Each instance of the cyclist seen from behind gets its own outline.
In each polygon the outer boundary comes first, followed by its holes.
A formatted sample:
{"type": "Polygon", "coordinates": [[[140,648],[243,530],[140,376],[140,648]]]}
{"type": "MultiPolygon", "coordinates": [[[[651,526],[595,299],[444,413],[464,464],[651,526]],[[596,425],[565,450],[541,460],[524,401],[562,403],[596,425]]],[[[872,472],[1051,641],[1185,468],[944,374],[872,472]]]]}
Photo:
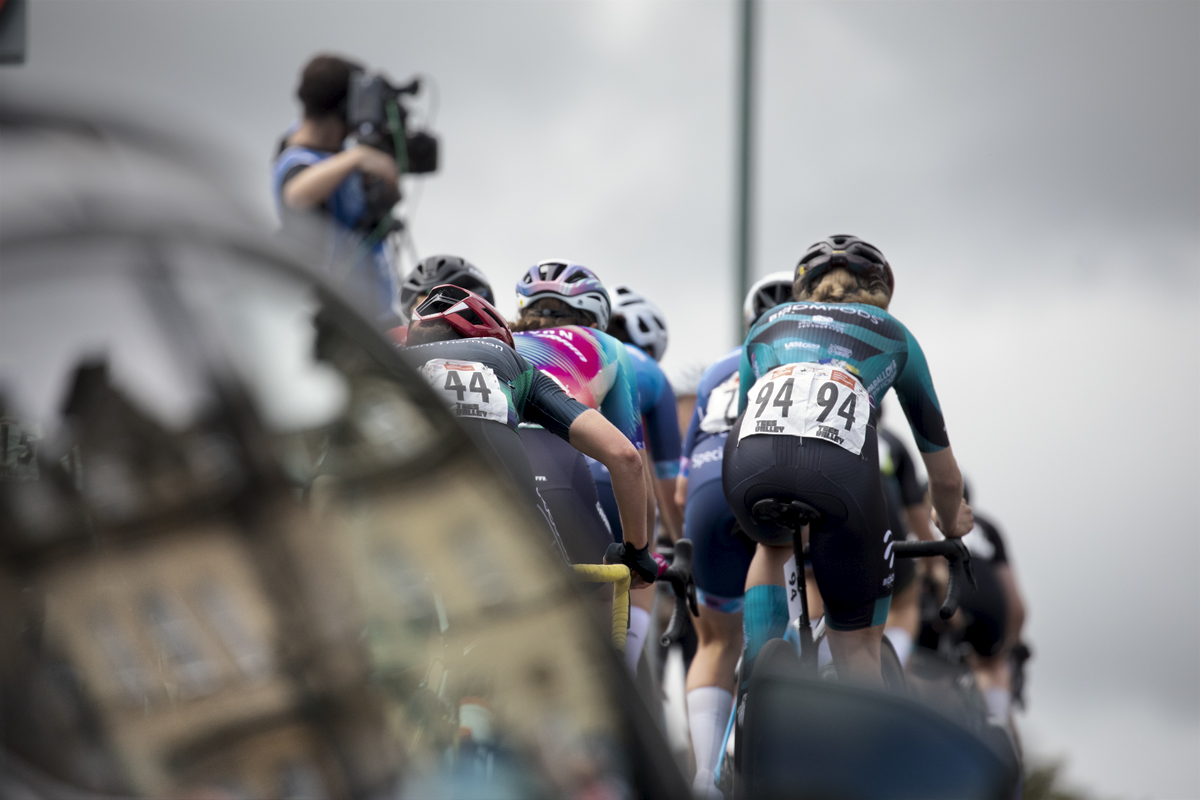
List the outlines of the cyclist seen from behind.
{"type": "Polygon", "coordinates": [[[894,286],[891,267],[878,249],[854,236],[833,236],[810,247],[797,265],[793,287],[794,302],[778,307],[754,325],[747,336],[739,368],[739,417],[730,432],[723,463],[723,485],[737,523],[759,544],[757,556],[770,567],[756,584],[753,565],[745,596],[746,673],[766,639],[783,635],[788,616],[782,566],[792,554],[792,530],[773,521],[768,512],[772,501],[808,503],[821,514],[809,528],[808,543],[813,572],[822,597],[832,657],[840,679],[881,687],[880,648],[894,580],[893,532],[889,529],[880,475],[875,411],[888,389],[895,388],[927,468],[935,523],[946,536],[961,537],[973,527],[972,513],[962,496],[962,478],[953,454],[924,355],[910,332],[887,312],[894,286]]]}
{"type": "Polygon", "coordinates": [[[648,501],[641,455],[626,436],[600,414],[567,395],[549,376],[532,366],[514,349],[512,333],[502,315],[482,297],[456,286],[439,286],[413,311],[404,354],[450,407],[479,446],[494,459],[533,506],[545,513],[535,486],[534,476],[516,427],[523,422],[533,423],[569,446],[604,463],[612,473],[615,494],[631,545],[619,560],[629,566],[636,580],[651,582],[658,576],[658,565],[647,552],[646,508],[648,501]]]}
{"type": "MultiPolygon", "coordinates": [[[[742,616],[744,588],[756,545],[739,530],[725,497],[721,476],[726,439],[737,417],[741,346],[732,349],[703,373],[697,389],[696,404],[685,436],[675,500],[684,507],[684,536],[694,542],[693,571],[700,615],[693,620],[699,644],[687,674],[687,709],[696,767],[693,790],[698,797],[711,796],[723,737],[732,708],[736,666],[743,645],[742,616]]],[[[777,272],[758,280],[747,294],[742,311],[747,332],[765,311],[791,299],[793,277],[791,272],[777,272]]]]}
{"type": "MultiPolygon", "coordinates": [[[[609,293],[592,270],[566,260],[546,260],[531,267],[515,285],[521,315],[514,325],[516,351],[533,366],[562,387],[571,397],[599,413],[614,425],[638,451],[644,450],[644,432],[638,394],[637,374],[625,345],[605,332],[613,309],[609,293]]],[[[652,561],[648,541],[629,535],[627,514],[618,515],[625,539],[617,544],[586,460],[536,424],[522,426],[520,433],[542,497],[574,563],[598,563],[611,547],[615,555],[609,561],[652,561]]],[[[626,643],[626,662],[635,667],[648,629],[649,614],[632,613],[626,643]]],[[[648,532],[654,529],[655,513],[652,499],[645,504],[639,526],[648,532]]],[[[648,472],[642,469],[646,497],[654,497],[648,472]]],[[[615,475],[611,479],[615,495],[617,487],[615,475]]]]}
{"type": "MultiPolygon", "coordinates": [[[[681,442],[676,398],[672,386],[658,363],[663,358],[669,339],[665,317],[657,306],[626,285],[618,285],[613,288],[612,297],[614,305],[607,332],[625,344],[637,377],[639,408],[642,416],[648,453],[652,462],[659,519],[672,542],[682,535],[682,509],[674,503],[675,484],[680,468],[681,442]]],[[[590,464],[605,511],[611,519],[612,500],[611,483],[603,466],[593,460],[590,464]]],[[[621,531],[614,525],[614,536],[621,541],[621,531]]]]}

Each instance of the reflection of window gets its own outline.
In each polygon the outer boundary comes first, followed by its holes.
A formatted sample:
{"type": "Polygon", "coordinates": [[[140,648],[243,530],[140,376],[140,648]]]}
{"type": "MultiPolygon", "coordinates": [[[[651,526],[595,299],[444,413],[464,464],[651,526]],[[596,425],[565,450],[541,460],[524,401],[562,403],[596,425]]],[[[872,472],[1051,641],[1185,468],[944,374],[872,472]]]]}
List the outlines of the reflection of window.
{"type": "Polygon", "coordinates": [[[206,580],[195,593],[198,606],[233,658],[239,669],[249,680],[256,681],[266,678],[271,672],[270,654],[261,639],[253,632],[245,619],[247,609],[242,605],[238,604],[224,586],[214,580],[206,580]]]}
{"type": "Polygon", "coordinates": [[[130,700],[135,703],[145,703],[149,687],[146,674],[139,659],[136,647],[108,609],[103,608],[93,612],[90,620],[92,632],[120,685],[130,700]]]}
{"type": "Polygon", "coordinates": [[[143,596],[141,606],[157,645],[170,664],[183,697],[198,697],[216,690],[217,678],[214,666],[204,655],[195,637],[195,629],[179,603],[157,592],[151,592],[143,596]]]}

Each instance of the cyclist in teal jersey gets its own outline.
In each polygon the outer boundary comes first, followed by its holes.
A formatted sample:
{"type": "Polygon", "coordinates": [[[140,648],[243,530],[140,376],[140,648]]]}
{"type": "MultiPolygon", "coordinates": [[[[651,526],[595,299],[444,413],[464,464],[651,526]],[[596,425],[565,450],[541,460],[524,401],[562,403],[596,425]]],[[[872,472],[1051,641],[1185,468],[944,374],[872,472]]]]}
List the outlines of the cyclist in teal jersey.
{"type": "Polygon", "coordinates": [[[824,604],[828,639],[838,673],[842,678],[881,686],[880,647],[894,579],[894,560],[879,469],[875,409],[888,389],[894,386],[928,470],[935,523],[946,536],[964,536],[974,525],[924,355],[910,332],[886,311],[894,286],[890,265],[875,247],[853,236],[835,236],[812,245],[797,265],[793,289],[797,302],[783,305],[764,317],[748,333],[740,366],[739,419],[731,430],[723,461],[723,483],[730,506],[743,530],[760,545],[748,577],[744,614],[747,636],[745,664],[749,667],[765,639],[782,635],[788,616],[781,568],[791,555],[792,531],[770,518],[772,502],[802,501],[822,515],[810,528],[808,541],[813,570],[824,604]]]}
{"type": "MultiPolygon", "coordinates": [[[[591,269],[562,260],[549,260],[531,267],[516,285],[521,317],[513,324],[517,352],[539,370],[555,379],[572,398],[598,411],[644,452],[644,436],[636,373],[625,345],[603,331],[611,321],[612,305],[607,291],[591,269]]],[[[634,548],[630,542],[615,543],[613,533],[599,501],[596,484],[585,459],[540,428],[526,426],[521,429],[522,440],[538,481],[538,489],[573,551],[585,554],[592,560],[612,549],[611,562],[634,548]]],[[[650,618],[643,608],[653,596],[634,600],[626,646],[627,663],[635,670],[650,618]]],[[[646,508],[646,530],[654,530],[655,514],[652,483],[648,471],[644,470],[649,501],[646,508]]]]}

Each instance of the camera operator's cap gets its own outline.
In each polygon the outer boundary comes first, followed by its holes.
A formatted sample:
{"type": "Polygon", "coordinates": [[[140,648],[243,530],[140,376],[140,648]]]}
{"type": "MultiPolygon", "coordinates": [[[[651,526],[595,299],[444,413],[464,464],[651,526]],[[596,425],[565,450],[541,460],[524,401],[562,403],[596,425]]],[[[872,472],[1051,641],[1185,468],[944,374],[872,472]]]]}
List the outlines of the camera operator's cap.
{"type": "Polygon", "coordinates": [[[595,273],[586,267],[564,260],[547,260],[530,267],[516,286],[518,308],[523,310],[535,301],[544,298],[554,298],[591,314],[596,319],[598,330],[606,331],[611,320],[612,306],[608,292],[595,273]]]}

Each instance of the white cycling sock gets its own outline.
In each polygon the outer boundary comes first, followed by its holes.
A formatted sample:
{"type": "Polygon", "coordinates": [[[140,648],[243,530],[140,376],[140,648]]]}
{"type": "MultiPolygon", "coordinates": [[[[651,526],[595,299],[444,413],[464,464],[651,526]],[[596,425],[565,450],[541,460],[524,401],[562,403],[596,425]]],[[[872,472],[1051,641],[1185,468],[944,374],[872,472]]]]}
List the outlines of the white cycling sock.
{"type": "Polygon", "coordinates": [[[697,797],[708,797],[715,794],[714,777],[716,767],[721,756],[720,750],[732,708],[733,694],[718,687],[708,686],[689,691],[686,695],[690,730],[696,769],[693,791],[697,797]]]}
{"type": "Polygon", "coordinates": [[[1007,725],[1010,710],[1011,692],[1003,687],[995,687],[985,690],[984,695],[985,701],[989,711],[989,715],[993,722],[1000,724],[1007,725]]]}
{"type": "Polygon", "coordinates": [[[638,664],[642,651],[650,622],[649,611],[633,605],[630,609],[629,627],[626,636],[626,646],[625,653],[627,666],[636,677],[638,664]]]}
{"type": "Polygon", "coordinates": [[[894,649],[902,667],[905,667],[913,649],[913,639],[907,630],[903,628],[895,626],[890,626],[885,628],[885,633],[892,645],[894,649]]]}

